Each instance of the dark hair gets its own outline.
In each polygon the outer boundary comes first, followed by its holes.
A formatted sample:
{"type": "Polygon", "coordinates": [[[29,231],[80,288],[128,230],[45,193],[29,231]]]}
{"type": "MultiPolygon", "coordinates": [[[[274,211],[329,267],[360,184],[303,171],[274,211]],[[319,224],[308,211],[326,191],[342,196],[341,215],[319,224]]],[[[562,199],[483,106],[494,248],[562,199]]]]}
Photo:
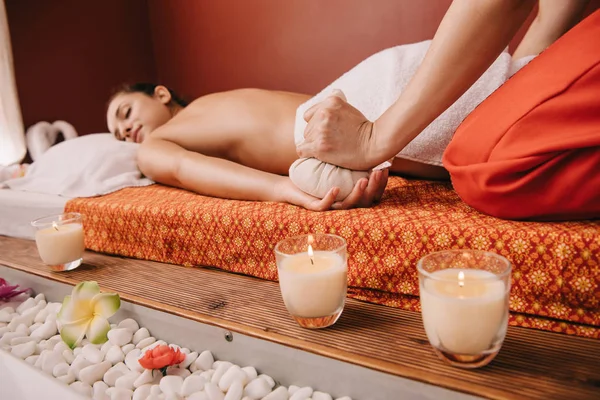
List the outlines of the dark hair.
{"type": "MultiPolygon", "coordinates": [[[[124,84],[115,90],[109,100],[109,104],[118,94],[125,93],[143,93],[149,96],[154,96],[155,88],[160,85],[149,83],[145,83],[141,82],[143,83],[124,84]]],[[[169,88],[167,88],[171,95],[171,101],[176,104],[182,107],[186,107],[189,103],[176,94],[174,91],[169,88]]]]}

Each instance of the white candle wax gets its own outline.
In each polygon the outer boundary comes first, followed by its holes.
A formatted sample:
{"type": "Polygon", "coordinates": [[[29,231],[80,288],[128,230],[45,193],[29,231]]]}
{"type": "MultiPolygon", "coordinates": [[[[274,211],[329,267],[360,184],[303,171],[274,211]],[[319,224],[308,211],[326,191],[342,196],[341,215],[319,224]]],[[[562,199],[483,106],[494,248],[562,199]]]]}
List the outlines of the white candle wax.
{"type": "Polygon", "coordinates": [[[84,251],[84,237],[82,224],[78,223],[68,223],[70,224],[58,225],[36,231],[35,238],[39,254],[44,263],[48,265],[60,265],[80,259],[84,251]]]}
{"type": "Polygon", "coordinates": [[[497,337],[506,329],[508,314],[508,295],[505,284],[491,272],[480,270],[472,270],[446,269],[431,273],[432,278],[424,278],[424,284],[421,288],[420,297],[424,326],[429,340],[432,345],[456,354],[471,355],[477,355],[489,349],[497,337]],[[458,275],[461,271],[465,275],[461,285],[458,275]]]}
{"type": "Polygon", "coordinates": [[[323,317],[333,315],[343,306],[347,289],[347,274],[345,262],[341,256],[331,252],[315,251],[313,259],[314,264],[311,263],[308,253],[302,253],[290,256],[282,260],[279,270],[279,280],[284,302],[289,312],[295,316],[309,318],[323,317]]]}

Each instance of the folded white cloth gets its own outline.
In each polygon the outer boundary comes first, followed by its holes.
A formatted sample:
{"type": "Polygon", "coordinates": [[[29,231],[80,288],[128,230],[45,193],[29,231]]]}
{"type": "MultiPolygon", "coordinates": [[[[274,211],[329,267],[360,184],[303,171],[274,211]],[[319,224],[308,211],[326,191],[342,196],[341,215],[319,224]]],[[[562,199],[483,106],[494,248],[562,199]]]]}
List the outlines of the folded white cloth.
{"type": "MultiPolygon", "coordinates": [[[[303,117],[306,110],[333,94],[336,89],[342,91],[349,103],[363,113],[367,119],[373,121],[379,118],[397,99],[415,73],[425,56],[431,41],[398,46],[384,50],[369,57],[329,85],[318,94],[297,108],[296,113],[294,135],[295,143],[299,145],[304,139],[304,131],[307,124],[303,117]]],[[[427,127],[396,156],[423,163],[441,166],[443,153],[458,126],[473,109],[522,67],[534,57],[529,57],[513,62],[510,54],[505,50],[481,77],[451,106],[427,127]]],[[[342,174],[339,178],[331,173],[332,169],[323,168],[317,165],[307,165],[305,161],[295,163],[292,168],[302,165],[303,171],[290,170],[290,176],[297,186],[308,193],[321,198],[333,186],[353,187],[352,183],[338,181],[352,175],[342,174]],[[305,171],[326,171],[327,176],[305,174],[305,171]],[[318,192],[310,188],[319,188],[318,192]]],[[[340,193],[339,198],[344,198],[348,193],[340,193]]],[[[317,159],[310,163],[321,163],[317,159]]],[[[360,177],[366,176],[364,172],[360,177]]]]}
{"type": "Polygon", "coordinates": [[[91,197],[110,193],[128,187],[147,186],[155,182],[143,176],[137,167],[136,156],[139,144],[122,142],[117,140],[110,134],[91,134],[65,141],[51,147],[38,158],[28,169],[24,177],[5,181],[4,186],[15,190],[58,195],[68,197],[91,197]]]}

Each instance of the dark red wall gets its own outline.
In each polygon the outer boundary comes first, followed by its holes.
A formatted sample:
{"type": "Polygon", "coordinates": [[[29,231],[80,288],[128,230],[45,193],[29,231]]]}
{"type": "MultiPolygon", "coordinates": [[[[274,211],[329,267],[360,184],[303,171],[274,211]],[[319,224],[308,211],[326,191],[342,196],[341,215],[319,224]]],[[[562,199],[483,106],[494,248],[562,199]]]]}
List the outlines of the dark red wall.
{"type": "Polygon", "coordinates": [[[314,93],[319,90],[343,72],[374,52],[398,44],[431,39],[451,0],[261,0],[177,1],[149,0],[149,9],[158,77],[161,81],[190,96],[240,87],[256,87],[314,93]]]}
{"type": "Polygon", "coordinates": [[[146,0],[5,0],[12,43],[16,77],[24,122],[26,127],[41,120],[53,121],[63,119],[73,124],[80,134],[106,131],[105,116],[105,105],[111,88],[126,80],[155,80],[155,70],[146,0]]]}
{"type": "MultiPolygon", "coordinates": [[[[212,92],[242,87],[256,87],[314,93],[370,54],[388,47],[432,38],[451,0],[5,0],[12,39],[17,81],[25,126],[44,120],[64,119],[74,124],[81,134],[106,130],[104,118],[105,105],[110,89],[125,81],[155,81],[169,85],[188,98],[212,92]]],[[[592,0],[587,13],[600,7],[600,0],[592,0]]]]}

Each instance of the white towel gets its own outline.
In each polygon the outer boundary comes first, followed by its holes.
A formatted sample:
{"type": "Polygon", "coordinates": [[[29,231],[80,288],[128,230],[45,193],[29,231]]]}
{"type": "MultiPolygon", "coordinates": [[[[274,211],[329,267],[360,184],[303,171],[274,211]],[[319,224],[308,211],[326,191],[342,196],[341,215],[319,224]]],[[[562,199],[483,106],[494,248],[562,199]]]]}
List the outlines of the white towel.
{"type": "MultiPolygon", "coordinates": [[[[369,57],[343,75],[297,109],[294,134],[296,144],[303,142],[306,123],[303,117],[307,109],[331,95],[334,89],[339,89],[344,93],[349,103],[360,111],[371,121],[375,120],[395,102],[414,74],[424,58],[431,41],[426,41],[418,43],[398,46],[384,50],[369,57]]],[[[468,91],[424,130],[396,156],[433,165],[441,166],[443,153],[458,126],[471,111],[519,69],[534,57],[528,57],[513,63],[510,54],[505,50],[468,91]]]]}
{"type": "Polygon", "coordinates": [[[118,141],[110,134],[92,134],[65,141],[51,147],[45,152],[29,167],[25,176],[4,182],[5,186],[14,190],[58,195],[68,197],[91,197],[110,193],[128,187],[146,186],[155,183],[150,179],[143,177],[136,164],[136,156],[139,144],[122,142],[118,141]]]}

